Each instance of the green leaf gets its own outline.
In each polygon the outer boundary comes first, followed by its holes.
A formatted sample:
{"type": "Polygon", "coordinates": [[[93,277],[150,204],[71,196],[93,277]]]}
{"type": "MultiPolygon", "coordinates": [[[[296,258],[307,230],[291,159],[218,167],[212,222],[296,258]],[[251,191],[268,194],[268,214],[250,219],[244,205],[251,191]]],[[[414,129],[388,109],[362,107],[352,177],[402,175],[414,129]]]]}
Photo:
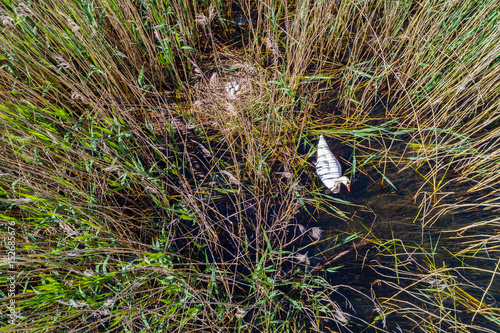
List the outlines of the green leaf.
{"type": "Polygon", "coordinates": [[[332,273],[336,273],[340,268],[344,267],[344,265],[340,265],[342,266],[330,267],[324,270],[327,272],[332,273]]]}

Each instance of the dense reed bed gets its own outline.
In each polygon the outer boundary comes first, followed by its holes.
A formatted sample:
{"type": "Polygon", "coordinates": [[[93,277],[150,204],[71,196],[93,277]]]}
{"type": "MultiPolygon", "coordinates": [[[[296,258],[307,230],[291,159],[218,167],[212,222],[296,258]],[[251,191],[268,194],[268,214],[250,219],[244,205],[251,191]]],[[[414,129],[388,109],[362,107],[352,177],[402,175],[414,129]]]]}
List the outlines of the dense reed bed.
{"type": "Polygon", "coordinates": [[[1,129],[0,190],[2,253],[2,332],[399,332],[498,332],[500,325],[498,290],[499,133],[500,19],[498,1],[405,0],[401,1],[200,1],[42,0],[26,2],[1,0],[0,8],[0,125],[1,129]],[[315,149],[320,132],[325,135],[353,183],[351,194],[330,195],[314,173],[315,149]],[[236,81],[242,88],[234,95],[226,93],[226,83],[236,81]]]}

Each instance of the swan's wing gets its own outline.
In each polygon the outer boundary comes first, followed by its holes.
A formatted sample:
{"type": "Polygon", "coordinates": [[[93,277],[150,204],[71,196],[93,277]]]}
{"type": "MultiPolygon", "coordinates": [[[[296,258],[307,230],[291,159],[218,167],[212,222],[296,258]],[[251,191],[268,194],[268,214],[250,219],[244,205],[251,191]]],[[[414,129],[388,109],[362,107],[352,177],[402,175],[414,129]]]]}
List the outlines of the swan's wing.
{"type": "Polygon", "coordinates": [[[342,173],[341,166],[339,162],[330,150],[323,135],[321,135],[319,140],[318,147],[318,154],[316,166],[316,170],[319,177],[325,185],[335,193],[335,191],[341,189],[334,188],[335,180],[341,177],[342,173]]]}

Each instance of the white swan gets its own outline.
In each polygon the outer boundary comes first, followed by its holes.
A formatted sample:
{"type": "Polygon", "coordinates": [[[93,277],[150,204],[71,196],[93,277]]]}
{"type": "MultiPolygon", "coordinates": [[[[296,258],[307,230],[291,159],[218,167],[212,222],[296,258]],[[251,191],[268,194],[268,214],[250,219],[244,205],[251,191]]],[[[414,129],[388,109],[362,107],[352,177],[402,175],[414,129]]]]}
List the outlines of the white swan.
{"type": "Polygon", "coordinates": [[[318,153],[317,161],[315,165],[317,173],[322,182],[334,193],[339,193],[341,188],[342,182],[347,188],[349,192],[351,183],[346,176],[342,176],[342,171],[341,166],[339,162],[330,150],[325,139],[323,135],[321,135],[319,140],[317,153],[318,153]]]}

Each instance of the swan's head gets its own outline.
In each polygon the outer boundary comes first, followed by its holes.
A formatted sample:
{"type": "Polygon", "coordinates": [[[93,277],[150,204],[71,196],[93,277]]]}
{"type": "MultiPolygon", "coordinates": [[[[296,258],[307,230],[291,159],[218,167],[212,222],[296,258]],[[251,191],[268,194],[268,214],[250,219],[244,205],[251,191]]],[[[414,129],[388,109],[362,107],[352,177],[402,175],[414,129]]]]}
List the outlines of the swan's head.
{"type": "Polygon", "coordinates": [[[350,193],[350,187],[351,183],[349,179],[345,176],[340,177],[339,179],[347,188],[350,193]]]}

